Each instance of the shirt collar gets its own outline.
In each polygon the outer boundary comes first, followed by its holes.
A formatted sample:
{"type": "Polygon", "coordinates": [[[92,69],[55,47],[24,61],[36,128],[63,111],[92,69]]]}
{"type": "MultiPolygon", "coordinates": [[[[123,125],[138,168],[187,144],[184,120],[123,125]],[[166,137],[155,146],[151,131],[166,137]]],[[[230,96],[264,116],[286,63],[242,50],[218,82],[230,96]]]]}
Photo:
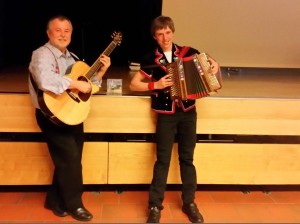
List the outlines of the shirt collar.
{"type": "MultiPolygon", "coordinates": [[[[64,57],[64,54],[58,49],[49,42],[48,42],[44,45],[46,46],[52,51],[56,58],[64,57]]],[[[65,57],[70,58],[68,57],[72,57],[69,51],[68,50],[67,48],[66,51],[65,57]]]]}

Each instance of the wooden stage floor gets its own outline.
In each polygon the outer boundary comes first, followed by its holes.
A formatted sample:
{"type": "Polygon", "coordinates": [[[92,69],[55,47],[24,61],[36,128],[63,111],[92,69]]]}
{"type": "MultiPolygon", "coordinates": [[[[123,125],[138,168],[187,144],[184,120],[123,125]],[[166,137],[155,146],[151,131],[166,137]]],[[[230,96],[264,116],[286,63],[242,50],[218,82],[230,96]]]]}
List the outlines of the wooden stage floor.
{"type": "MultiPolygon", "coordinates": [[[[216,94],[211,97],[248,98],[272,98],[295,99],[300,98],[300,69],[283,69],[275,68],[271,69],[261,68],[222,68],[223,86],[221,90],[216,94]]],[[[27,67],[18,66],[20,67],[12,67],[2,68],[0,71],[0,93],[28,93],[28,85],[27,81],[28,77],[27,67]]],[[[127,67],[111,67],[107,73],[103,80],[103,85],[99,93],[100,94],[106,94],[107,89],[106,84],[108,79],[122,79],[122,95],[128,96],[129,95],[149,95],[149,92],[131,92],[128,87],[131,78],[134,72],[129,70],[127,67]]]]}

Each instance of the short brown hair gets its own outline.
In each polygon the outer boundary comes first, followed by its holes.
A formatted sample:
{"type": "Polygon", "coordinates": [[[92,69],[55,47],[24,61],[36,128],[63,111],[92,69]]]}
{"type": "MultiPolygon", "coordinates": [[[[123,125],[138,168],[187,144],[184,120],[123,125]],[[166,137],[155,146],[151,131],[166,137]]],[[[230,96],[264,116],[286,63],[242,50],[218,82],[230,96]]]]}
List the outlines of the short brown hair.
{"type": "Polygon", "coordinates": [[[175,32],[175,26],[173,21],[172,18],[171,18],[167,16],[158,16],[152,21],[151,28],[151,33],[154,37],[156,30],[161,29],[163,29],[168,27],[173,31],[171,32],[175,32]]]}

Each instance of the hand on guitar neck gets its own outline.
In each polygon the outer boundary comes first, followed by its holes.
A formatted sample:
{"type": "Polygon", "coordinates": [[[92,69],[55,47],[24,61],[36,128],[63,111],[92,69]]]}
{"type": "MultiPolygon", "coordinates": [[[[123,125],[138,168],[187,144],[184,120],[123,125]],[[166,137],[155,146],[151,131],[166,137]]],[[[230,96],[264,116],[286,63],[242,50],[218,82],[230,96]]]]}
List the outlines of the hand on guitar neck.
{"type": "Polygon", "coordinates": [[[101,65],[97,72],[96,76],[98,80],[102,79],[102,78],[106,72],[109,67],[110,67],[111,63],[110,57],[106,56],[108,55],[102,54],[101,54],[99,58],[98,57],[98,61],[102,64],[101,65]]]}

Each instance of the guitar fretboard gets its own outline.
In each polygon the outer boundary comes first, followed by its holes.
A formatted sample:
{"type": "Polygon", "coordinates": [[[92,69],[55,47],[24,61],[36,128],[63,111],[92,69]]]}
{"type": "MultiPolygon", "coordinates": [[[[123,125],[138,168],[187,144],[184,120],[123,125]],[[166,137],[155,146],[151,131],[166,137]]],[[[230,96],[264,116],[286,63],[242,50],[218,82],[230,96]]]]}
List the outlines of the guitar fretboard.
{"type": "MultiPolygon", "coordinates": [[[[86,76],[88,79],[92,78],[96,71],[100,68],[101,68],[103,64],[100,61],[101,54],[98,58],[90,68],[91,69],[87,72],[86,76]]],[[[102,54],[103,54],[107,56],[109,56],[114,49],[118,44],[114,41],[112,41],[103,52],[102,54]]]]}

